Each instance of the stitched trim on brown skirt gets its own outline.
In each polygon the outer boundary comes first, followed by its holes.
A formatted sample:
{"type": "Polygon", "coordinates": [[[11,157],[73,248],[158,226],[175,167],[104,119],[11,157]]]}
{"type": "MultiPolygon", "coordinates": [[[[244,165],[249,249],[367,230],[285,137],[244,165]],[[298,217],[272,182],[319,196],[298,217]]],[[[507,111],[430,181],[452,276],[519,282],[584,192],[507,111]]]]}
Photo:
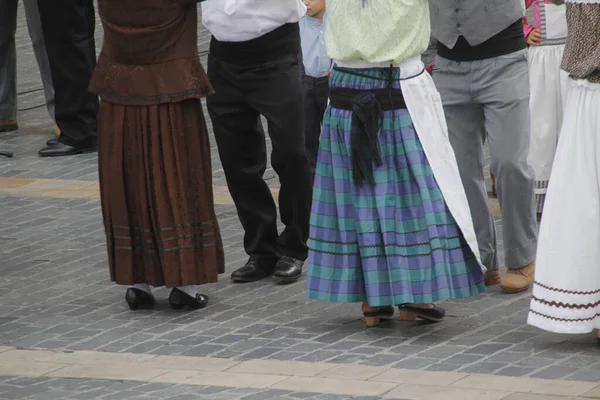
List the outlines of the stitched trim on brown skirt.
{"type": "Polygon", "coordinates": [[[112,243],[108,242],[107,245],[108,248],[112,248],[116,250],[122,250],[140,253],[140,252],[155,253],[165,253],[188,249],[199,249],[213,247],[217,244],[214,242],[209,242],[197,243],[189,245],[174,246],[166,248],[160,248],[158,249],[154,246],[151,247],[147,246],[113,246],[112,243]]]}

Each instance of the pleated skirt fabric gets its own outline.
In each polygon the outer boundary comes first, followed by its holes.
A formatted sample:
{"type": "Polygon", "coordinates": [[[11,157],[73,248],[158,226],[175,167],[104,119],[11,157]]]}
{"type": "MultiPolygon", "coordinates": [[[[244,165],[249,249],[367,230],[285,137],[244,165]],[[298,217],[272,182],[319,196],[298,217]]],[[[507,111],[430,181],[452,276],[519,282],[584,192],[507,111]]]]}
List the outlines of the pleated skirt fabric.
{"type": "MultiPolygon", "coordinates": [[[[378,145],[383,161],[383,166],[373,165],[375,185],[369,183],[355,184],[353,178],[351,138],[352,130],[352,111],[337,109],[329,106],[325,115],[317,163],[310,224],[307,293],[311,299],[333,302],[366,302],[373,307],[408,303],[429,303],[444,299],[474,296],[485,290],[481,269],[446,204],[435,179],[407,109],[384,111],[382,126],[378,136],[378,145]]],[[[344,71],[334,70],[331,75],[330,86],[364,90],[386,88],[387,82],[381,80],[386,69],[362,69],[356,71],[363,76],[352,75],[344,71]]],[[[400,88],[398,69],[394,77],[394,88],[400,88]]]]}
{"type": "Polygon", "coordinates": [[[192,99],[186,101],[147,106],[121,105],[103,101],[100,108],[99,143],[98,157],[99,161],[101,202],[106,236],[111,281],[124,285],[145,283],[155,286],[175,287],[185,285],[198,285],[217,281],[219,273],[224,272],[223,248],[213,201],[211,161],[209,140],[200,100],[192,99]]]}

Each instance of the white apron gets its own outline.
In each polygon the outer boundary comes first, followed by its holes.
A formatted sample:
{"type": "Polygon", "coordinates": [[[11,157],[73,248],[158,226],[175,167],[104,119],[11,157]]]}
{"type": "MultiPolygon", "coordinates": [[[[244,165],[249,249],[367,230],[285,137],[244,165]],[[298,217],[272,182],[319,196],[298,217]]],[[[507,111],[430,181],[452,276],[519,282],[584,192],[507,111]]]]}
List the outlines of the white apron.
{"type": "Polygon", "coordinates": [[[530,77],[531,142],[529,156],[529,162],[533,168],[536,176],[535,189],[537,212],[541,213],[542,211],[562,123],[564,108],[570,84],[570,79],[567,73],[560,68],[564,51],[567,32],[566,13],[564,5],[540,4],[543,22],[542,31],[543,38],[541,46],[530,46],[528,58],[530,77]]]}
{"type": "MultiPolygon", "coordinates": [[[[414,126],[437,183],[449,210],[463,234],[467,243],[478,260],[483,272],[487,269],[481,263],[481,258],[471,214],[466,195],[461,179],[456,159],[448,137],[448,131],[440,94],[435,87],[433,80],[427,72],[421,58],[417,56],[410,59],[399,65],[393,65],[400,69],[400,76],[402,93],[414,126]]],[[[346,68],[389,68],[389,63],[376,64],[364,62],[345,62],[335,61],[338,66],[346,68]]]]}
{"type": "MultiPolygon", "coordinates": [[[[456,221],[471,249],[479,262],[483,272],[487,269],[481,263],[481,258],[471,214],[465,190],[463,186],[454,152],[450,144],[447,125],[440,94],[435,87],[432,77],[425,72],[412,79],[402,81],[401,86],[406,105],[435,178],[447,204],[448,208],[456,221]]],[[[406,62],[411,64],[411,70],[423,70],[424,66],[419,57],[406,62]]],[[[408,76],[415,75],[409,73],[408,76]]]]}
{"type": "Polygon", "coordinates": [[[600,327],[600,132],[600,85],[580,80],[575,82],[569,93],[564,119],[549,185],[544,213],[541,224],[537,254],[535,280],[528,323],[545,330],[558,333],[584,334],[600,327]]]}

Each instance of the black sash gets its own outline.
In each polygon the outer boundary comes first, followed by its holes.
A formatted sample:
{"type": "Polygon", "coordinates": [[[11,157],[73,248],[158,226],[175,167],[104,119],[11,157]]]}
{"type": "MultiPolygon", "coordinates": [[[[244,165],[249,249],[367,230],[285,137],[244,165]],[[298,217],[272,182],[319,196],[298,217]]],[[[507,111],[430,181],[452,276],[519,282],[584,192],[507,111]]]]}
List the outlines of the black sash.
{"type": "Polygon", "coordinates": [[[329,94],[331,107],[344,110],[352,111],[352,123],[351,140],[354,183],[359,184],[366,179],[374,186],[372,166],[373,161],[378,167],[383,164],[381,154],[379,149],[377,136],[382,124],[383,112],[392,110],[405,109],[406,105],[401,89],[395,89],[391,87],[383,89],[362,90],[343,88],[331,88],[329,94]]]}

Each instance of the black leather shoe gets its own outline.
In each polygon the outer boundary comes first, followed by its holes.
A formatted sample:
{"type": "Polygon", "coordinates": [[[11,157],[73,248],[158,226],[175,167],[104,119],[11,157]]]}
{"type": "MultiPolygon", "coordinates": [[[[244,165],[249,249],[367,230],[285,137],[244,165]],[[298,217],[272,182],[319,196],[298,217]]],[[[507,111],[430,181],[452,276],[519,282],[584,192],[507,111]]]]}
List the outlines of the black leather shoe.
{"type": "Polygon", "coordinates": [[[252,282],[260,280],[272,274],[273,270],[275,266],[276,260],[260,259],[251,257],[245,265],[232,273],[231,276],[231,280],[238,283],[247,282],[252,282]]]}
{"type": "Polygon", "coordinates": [[[96,146],[81,147],[77,147],[71,146],[61,143],[57,143],[56,145],[47,147],[39,151],[38,154],[41,157],[56,157],[73,155],[87,153],[91,152],[96,151],[96,146]]]}
{"type": "Polygon", "coordinates": [[[418,318],[433,322],[440,322],[444,319],[446,311],[443,309],[434,305],[435,304],[430,304],[428,308],[418,307],[411,304],[403,304],[398,306],[400,311],[400,320],[405,321],[413,321],[418,318]]]}
{"type": "Polygon", "coordinates": [[[47,146],[54,146],[58,144],[58,138],[52,138],[54,139],[49,139],[46,143],[47,146]]]}
{"type": "Polygon", "coordinates": [[[276,283],[284,284],[288,283],[292,283],[298,280],[302,273],[302,269],[305,261],[300,260],[287,256],[282,256],[278,261],[275,267],[274,275],[274,279],[276,283]]]}
{"type": "Polygon", "coordinates": [[[197,293],[195,297],[191,296],[188,294],[176,288],[171,291],[169,298],[170,305],[173,309],[178,310],[182,309],[187,306],[193,309],[201,309],[205,307],[208,303],[209,297],[203,294],[197,293]]]}
{"type": "Polygon", "coordinates": [[[128,288],[126,292],[125,299],[129,306],[130,310],[136,310],[142,308],[152,308],[155,303],[154,297],[150,294],[142,290],[135,288],[128,288]]]}
{"type": "Polygon", "coordinates": [[[366,327],[375,327],[379,325],[381,319],[389,319],[393,318],[394,314],[394,308],[390,306],[380,307],[377,311],[373,311],[367,312],[363,311],[363,315],[365,319],[366,327]]]}

